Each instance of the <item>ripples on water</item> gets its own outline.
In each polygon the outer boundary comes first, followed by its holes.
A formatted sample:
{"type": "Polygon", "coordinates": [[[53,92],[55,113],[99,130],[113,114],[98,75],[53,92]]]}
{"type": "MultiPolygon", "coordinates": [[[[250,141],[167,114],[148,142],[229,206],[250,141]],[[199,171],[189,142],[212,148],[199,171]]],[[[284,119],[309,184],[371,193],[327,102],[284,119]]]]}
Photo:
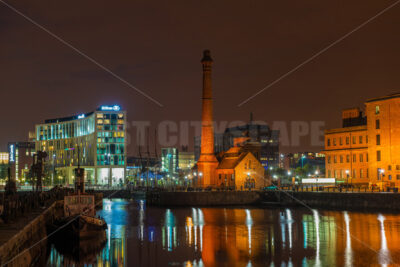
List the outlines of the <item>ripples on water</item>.
{"type": "MultiPolygon", "coordinates": [[[[102,210],[98,212],[108,223],[107,242],[101,251],[90,257],[90,261],[80,262],[79,266],[242,266],[246,267],[253,266],[393,266],[400,261],[400,215],[371,213],[328,211],[300,209],[264,209],[256,207],[242,208],[180,208],[168,209],[145,206],[145,201],[104,200],[102,210]]],[[[60,253],[52,245],[47,266],[71,266],[72,262],[67,256],[60,253]]]]}

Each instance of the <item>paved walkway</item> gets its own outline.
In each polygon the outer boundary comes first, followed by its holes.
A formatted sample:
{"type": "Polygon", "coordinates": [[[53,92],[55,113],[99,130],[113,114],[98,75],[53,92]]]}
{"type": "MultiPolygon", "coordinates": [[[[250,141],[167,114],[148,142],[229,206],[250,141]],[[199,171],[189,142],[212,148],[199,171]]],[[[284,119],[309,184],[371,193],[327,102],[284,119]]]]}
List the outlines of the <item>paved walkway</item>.
{"type": "Polygon", "coordinates": [[[16,219],[6,224],[4,223],[0,223],[0,247],[4,244],[20,231],[33,220],[45,211],[47,207],[42,209],[37,209],[23,216],[20,216],[16,219]]]}

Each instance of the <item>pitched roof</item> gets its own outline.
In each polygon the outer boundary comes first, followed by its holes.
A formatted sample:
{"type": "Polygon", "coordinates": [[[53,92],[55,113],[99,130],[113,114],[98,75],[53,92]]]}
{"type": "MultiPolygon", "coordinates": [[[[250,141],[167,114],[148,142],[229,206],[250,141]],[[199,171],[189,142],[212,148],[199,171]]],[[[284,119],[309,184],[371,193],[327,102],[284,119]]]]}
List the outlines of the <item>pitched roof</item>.
{"type": "Polygon", "coordinates": [[[224,157],[223,158],[220,162],[217,168],[218,169],[234,169],[242,160],[249,152],[244,152],[237,156],[230,156],[228,155],[224,157]]]}

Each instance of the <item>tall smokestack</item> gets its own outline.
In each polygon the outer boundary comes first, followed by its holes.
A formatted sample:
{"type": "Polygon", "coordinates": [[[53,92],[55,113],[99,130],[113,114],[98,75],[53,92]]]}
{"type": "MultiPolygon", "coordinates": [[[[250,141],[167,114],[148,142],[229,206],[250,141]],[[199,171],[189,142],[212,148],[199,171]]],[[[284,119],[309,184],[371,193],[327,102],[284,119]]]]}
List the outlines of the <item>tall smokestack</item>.
{"type": "Polygon", "coordinates": [[[197,164],[198,166],[198,171],[200,175],[198,184],[204,187],[211,185],[211,186],[216,184],[215,179],[215,172],[218,162],[214,154],[214,140],[213,117],[212,85],[211,73],[213,61],[210,55],[210,50],[204,50],[203,54],[203,58],[201,61],[203,68],[203,79],[202,102],[202,120],[201,143],[201,153],[197,164]]]}

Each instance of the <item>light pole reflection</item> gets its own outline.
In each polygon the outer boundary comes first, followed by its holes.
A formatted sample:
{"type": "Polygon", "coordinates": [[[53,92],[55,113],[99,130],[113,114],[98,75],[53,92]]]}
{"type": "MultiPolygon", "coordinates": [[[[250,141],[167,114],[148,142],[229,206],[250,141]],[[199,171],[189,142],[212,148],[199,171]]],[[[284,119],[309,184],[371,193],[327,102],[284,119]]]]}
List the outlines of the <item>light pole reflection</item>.
{"type": "Polygon", "coordinates": [[[248,239],[249,253],[251,256],[251,233],[253,222],[251,215],[251,213],[249,209],[246,209],[246,223],[248,230],[248,239]]]}
{"type": "Polygon", "coordinates": [[[139,238],[142,242],[144,238],[144,219],[145,215],[144,210],[144,200],[140,200],[139,203],[139,238]]]}
{"type": "Polygon", "coordinates": [[[175,218],[173,214],[170,209],[167,209],[165,212],[165,217],[164,226],[164,230],[166,227],[167,241],[167,247],[168,251],[172,251],[173,247],[173,245],[176,246],[176,235],[175,218]]]}
{"type": "Polygon", "coordinates": [[[287,220],[288,224],[288,228],[289,242],[289,247],[291,250],[292,246],[292,225],[293,223],[291,211],[288,209],[286,209],[287,220]]]}
{"type": "Polygon", "coordinates": [[[320,257],[320,232],[319,234],[320,220],[319,215],[317,210],[313,210],[314,219],[316,235],[316,255],[315,266],[321,266],[320,257]]]}
{"type": "Polygon", "coordinates": [[[350,218],[346,210],[344,213],[345,224],[346,228],[346,239],[345,258],[345,266],[352,266],[353,258],[351,243],[350,226],[350,218]]]}
{"type": "Polygon", "coordinates": [[[379,214],[378,217],[378,219],[380,223],[381,243],[381,248],[378,255],[379,264],[384,267],[389,266],[387,265],[391,263],[391,257],[389,249],[388,251],[387,241],[385,233],[385,228],[384,224],[385,218],[383,215],[379,214]]]}

